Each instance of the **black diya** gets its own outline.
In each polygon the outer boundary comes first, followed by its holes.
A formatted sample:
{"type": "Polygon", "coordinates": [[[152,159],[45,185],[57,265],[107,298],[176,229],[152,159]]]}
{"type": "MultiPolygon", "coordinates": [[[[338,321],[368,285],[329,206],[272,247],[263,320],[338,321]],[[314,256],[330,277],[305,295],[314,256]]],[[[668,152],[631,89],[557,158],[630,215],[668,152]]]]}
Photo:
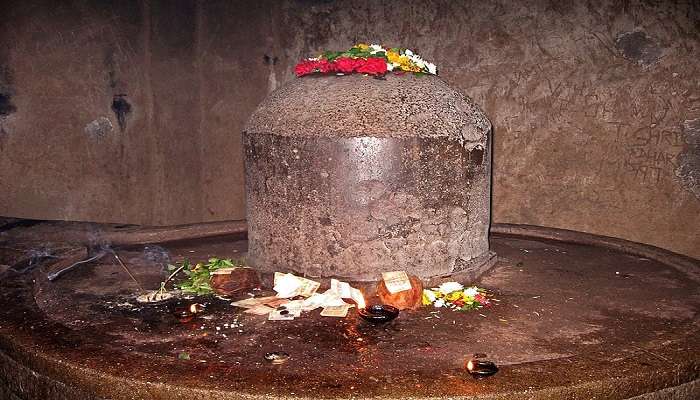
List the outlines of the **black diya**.
{"type": "Polygon", "coordinates": [[[362,319],[373,324],[380,324],[388,322],[394,319],[398,316],[399,312],[398,308],[388,305],[379,304],[375,305],[371,305],[364,308],[359,309],[358,313],[362,319]]]}

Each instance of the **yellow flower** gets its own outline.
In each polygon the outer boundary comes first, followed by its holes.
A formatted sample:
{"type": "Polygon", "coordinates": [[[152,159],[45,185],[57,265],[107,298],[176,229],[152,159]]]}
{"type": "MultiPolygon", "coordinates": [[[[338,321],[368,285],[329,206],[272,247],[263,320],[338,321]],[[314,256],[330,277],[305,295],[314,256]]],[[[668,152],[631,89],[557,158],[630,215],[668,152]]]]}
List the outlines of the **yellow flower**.
{"type": "Polygon", "coordinates": [[[363,51],[368,51],[370,47],[369,45],[362,43],[353,46],[363,51]]]}
{"type": "Polygon", "coordinates": [[[462,292],[453,292],[451,293],[446,295],[445,298],[448,301],[454,301],[460,298],[462,294],[462,292]]]}
{"type": "Polygon", "coordinates": [[[400,67],[403,71],[414,72],[420,72],[421,70],[421,68],[413,64],[408,64],[406,65],[401,65],[400,67]]]}
{"type": "Polygon", "coordinates": [[[400,54],[397,53],[393,51],[390,50],[386,52],[386,55],[388,59],[391,63],[396,63],[401,64],[400,60],[401,58],[400,54]]]}

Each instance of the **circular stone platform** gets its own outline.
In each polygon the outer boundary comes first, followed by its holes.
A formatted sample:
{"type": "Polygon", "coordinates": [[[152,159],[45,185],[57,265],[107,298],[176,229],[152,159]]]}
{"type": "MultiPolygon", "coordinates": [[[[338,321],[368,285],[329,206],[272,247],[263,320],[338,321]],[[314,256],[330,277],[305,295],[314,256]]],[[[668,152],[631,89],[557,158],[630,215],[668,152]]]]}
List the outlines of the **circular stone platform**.
{"type": "MultiPolygon", "coordinates": [[[[358,319],[354,309],[346,319],[321,317],[317,310],[292,321],[272,321],[246,314],[217,298],[203,299],[207,312],[191,321],[181,322],[172,312],[193,300],[180,299],[164,305],[141,306],[132,298],[137,287],[110,258],[68,274],[52,283],[45,280],[50,260],[20,272],[6,267],[0,282],[4,307],[0,311],[0,399],[226,399],[288,397],[311,398],[395,398],[622,399],[652,393],[641,398],[697,398],[700,390],[697,379],[700,360],[700,283],[698,262],[665,251],[618,240],[570,232],[513,226],[496,226],[490,241],[500,260],[478,283],[495,293],[495,306],[468,314],[433,308],[401,313],[397,319],[386,326],[372,326],[358,319]],[[480,380],[472,379],[464,370],[464,362],[474,353],[484,353],[501,367],[498,375],[480,380]],[[263,359],[265,352],[284,351],[292,357],[283,365],[271,365],[263,359]]],[[[246,247],[246,241],[222,237],[150,246],[145,254],[142,247],[116,250],[145,286],[155,287],[162,278],[162,268],[153,262],[167,250],[173,260],[203,260],[211,256],[238,257],[246,247]]],[[[27,244],[6,242],[0,245],[4,265],[27,244]]]]}

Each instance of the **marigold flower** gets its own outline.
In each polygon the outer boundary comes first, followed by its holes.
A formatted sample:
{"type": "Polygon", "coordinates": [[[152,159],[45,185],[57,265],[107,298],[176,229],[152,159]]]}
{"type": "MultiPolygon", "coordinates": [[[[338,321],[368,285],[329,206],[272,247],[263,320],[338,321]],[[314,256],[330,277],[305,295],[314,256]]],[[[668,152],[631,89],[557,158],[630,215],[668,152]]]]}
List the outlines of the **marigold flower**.
{"type": "Polygon", "coordinates": [[[458,291],[457,291],[449,293],[445,297],[445,299],[452,302],[461,298],[462,293],[458,291]]]}
{"type": "Polygon", "coordinates": [[[422,295],[422,301],[423,305],[429,305],[433,303],[437,298],[436,294],[432,291],[430,290],[424,289],[422,295]]]}
{"type": "Polygon", "coordinates": [[[370,46],[364,43],[361,43],[354,46],[355,47],[363,51],[368,51],[370,47],[370,46]]]}
{"type": "Polygon", "coordinates": [[[389,62],[394,63],[400,64],[400,61],[401,55],[393,51],[390,50],[386,52],[386,56],[389,61],[389,62]]]}

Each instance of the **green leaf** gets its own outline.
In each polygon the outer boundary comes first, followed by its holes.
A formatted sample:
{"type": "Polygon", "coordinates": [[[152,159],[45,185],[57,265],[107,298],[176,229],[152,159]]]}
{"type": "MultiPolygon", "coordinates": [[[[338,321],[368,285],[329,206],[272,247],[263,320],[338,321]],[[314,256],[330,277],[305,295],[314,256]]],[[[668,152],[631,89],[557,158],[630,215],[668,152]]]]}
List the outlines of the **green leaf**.
{"type": "Polygon", "coordinates": [[[329,61],[332,61],[339,57],[343,54],[342,52],[334,51],[324,51],[326,52],[322,53],[322,58],[323,58],[329,61]]]}
{"type": "Polygon", "coordinates": [[[223,259],[211,257],[206,264],[198,263],[193,266],[187,260],[183,261],[183,271],[186,277],[185,280],[174,285],[184,292],[199,295],[204,295],[212,293],[213,289],[210,285],[211,272],[223,268],[236,266],[243,263],[229,259],[223,259]]]}

